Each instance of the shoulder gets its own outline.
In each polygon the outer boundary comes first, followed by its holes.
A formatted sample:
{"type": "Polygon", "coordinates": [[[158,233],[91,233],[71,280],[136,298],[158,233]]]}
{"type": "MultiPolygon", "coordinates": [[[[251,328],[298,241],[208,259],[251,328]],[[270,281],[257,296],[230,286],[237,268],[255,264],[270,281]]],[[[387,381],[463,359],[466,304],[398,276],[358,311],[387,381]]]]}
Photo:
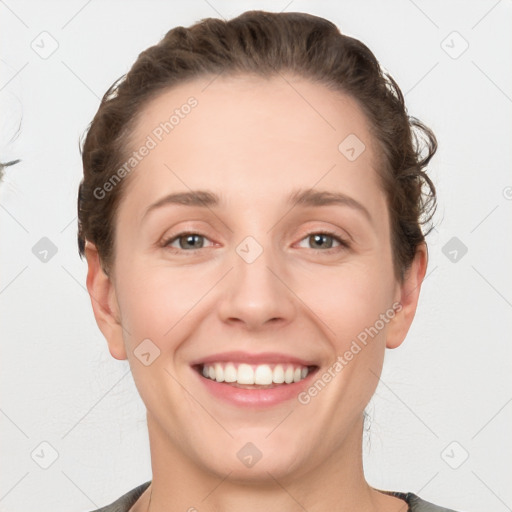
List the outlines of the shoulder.
{"type": "Polygon", "coordinates": [[[408,512],[457,512],[457,511],[433,504],[424,500],[415,494],[413,493],[405,493],[401,492],[387,491],[386,493],[394,496],[404,500],[409,505],[408,512]]]}
{"type": "MultiPolygon", "coordinates": [[[[379,491],[399,498],[403,500],[409,505],[408,512],[457,512],[457,511],[436,505],[426,501],[413,493],[406,493],[394,491],[379,491]]],[[[123,495],[111,504],[91,512],[129,512],[129,510],[150,484],[150,480],[133,489],[123,495]]]]}
{"type": "Polygon", "coordinates": [[[128,512],[130,508],[134,505],[137,500],[147,488],[151,482],[149,481],[135,488],[123,495],[114,502],[106,506],[91,512],[128,512]]]}

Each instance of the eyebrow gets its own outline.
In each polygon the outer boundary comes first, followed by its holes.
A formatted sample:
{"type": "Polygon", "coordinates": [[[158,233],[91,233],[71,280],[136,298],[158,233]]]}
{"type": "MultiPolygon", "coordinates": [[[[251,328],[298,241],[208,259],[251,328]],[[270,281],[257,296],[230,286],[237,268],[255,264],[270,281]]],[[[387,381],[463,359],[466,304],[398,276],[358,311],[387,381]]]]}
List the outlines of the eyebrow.
{"type": "MultiPolygon", "coordinates": [[[[335,205],[349,207],[363,214],[368,221],[372,222],[372,218],[367,208],[355,199],[340,192],[320,191],[312,189],[298,189],[289,194],[287,200],[287,204],[294,206],[313,207],[335,205]]],[[[173,205],[182,205],[192,207],[217,208],[222,205],[221,198],[216,194],[207,190],[197,190],[193,191],[174,193],[165,196],[149,206],[143,214],[143,219],[151,212],[164,206],[173,205]]]]}

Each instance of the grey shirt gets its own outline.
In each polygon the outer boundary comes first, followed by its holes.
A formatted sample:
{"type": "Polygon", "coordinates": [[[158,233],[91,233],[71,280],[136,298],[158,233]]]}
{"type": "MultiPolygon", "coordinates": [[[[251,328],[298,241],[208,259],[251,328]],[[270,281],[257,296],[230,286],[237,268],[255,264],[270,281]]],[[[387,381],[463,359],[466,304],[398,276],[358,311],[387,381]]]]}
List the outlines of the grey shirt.
{"type": "MultiPolygon", "coordinates": [[[[389,494],[405,501],[408,505],[407,512],[456,512],[451,509],[438,506],[423,500],[413,493],[407,493],[391,491],[379,491],[389,494]]],[[[150,480],[125,494],[111,504],[92,512],[128,512],[138,499],[151,483],[150,480]]]]}

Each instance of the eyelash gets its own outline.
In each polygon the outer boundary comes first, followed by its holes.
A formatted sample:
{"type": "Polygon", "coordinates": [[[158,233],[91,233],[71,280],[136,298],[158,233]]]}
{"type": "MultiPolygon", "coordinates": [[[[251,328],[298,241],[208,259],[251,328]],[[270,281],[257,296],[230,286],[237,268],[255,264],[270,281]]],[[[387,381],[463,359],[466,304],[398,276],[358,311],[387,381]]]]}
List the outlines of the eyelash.
{"type": "MultiPolygon", "coordinates": [[[[327,230],[323,230],[321,231],[313,231],[306,234],[300,241],[300,242],[314,235],[326,235],[332,238],[339,243],[339,247],[334,247],[327,249],[311,249],[328,254],[331,254],[342,248],[349,249],[350,247],[349,243],[344,239],[340,237],[337,233],[327,230]]],[[[204,249],[204,247],[188,250],[169,247],[171,243],[183,237],[191,235],[196,235],[203,238],[208,239],[208,237],[197,232],[191,231],[185,231],[169,237],[162,241],[161,246],[170,250],[175,253],[187,252],[192,253],[201,249],[204,249]]]]}

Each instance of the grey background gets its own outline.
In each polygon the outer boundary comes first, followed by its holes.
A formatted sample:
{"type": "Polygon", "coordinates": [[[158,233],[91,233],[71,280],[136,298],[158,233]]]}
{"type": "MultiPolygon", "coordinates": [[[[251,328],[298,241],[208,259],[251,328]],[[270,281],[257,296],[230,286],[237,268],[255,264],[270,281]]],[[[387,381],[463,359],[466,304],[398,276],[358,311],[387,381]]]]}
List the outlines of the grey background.
{"type": "Polygon", "coordinates": [[[76,191],[82,173],[77,141],[96,111],[102,94],[133,62],[140,51],[157,42],[171,27],[190,24],[208,16],[230,18],[248,9],[302,11],[323,16],[338,24],[342,32],[364,41],[402,88],[410,112],[432,128],[441,144],[430,168],[440,198],[435,230],[429,237],[430,264],[415,322],[405,343],[398,350],[388,352],[380,385],[370,407],[371,431],[363,446],[367,479],[376,488],[411,491],[435,503],[465,511],[511,511],[512,392],[510,380],[512,310],[511,264],[512,154],[512,59],[512,0],[458,1],[252,1],[197,0],[188,2],[90,1],[47,2],[0,0],[1,75],[0,92],[1,160],[21,158],[23,162],[8,170],[0,191],[0,322],[1,329],[0,406],[1,450],[0,511],[86,511],[108,503],[151,477],[144,410],[125,362],[113,360],[97,327],[85,288],[86,265],[78,258],[76,246],[76,191]],[[13,139],[22,118],[21,133],[13,139]]]}

